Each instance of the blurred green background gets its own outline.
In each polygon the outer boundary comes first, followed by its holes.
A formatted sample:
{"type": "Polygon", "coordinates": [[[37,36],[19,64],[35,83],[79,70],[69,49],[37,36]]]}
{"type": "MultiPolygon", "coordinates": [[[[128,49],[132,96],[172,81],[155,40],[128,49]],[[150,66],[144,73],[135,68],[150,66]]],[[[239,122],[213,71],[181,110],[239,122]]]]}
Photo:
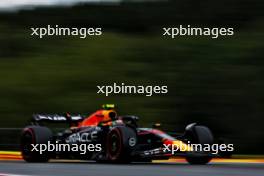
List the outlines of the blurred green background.
{"type": "Polygon", "coordinates": [[[263,55],[264,27],[264,2],[259,0],[219,1],[206,1],[189,0],[185,1],[151,2],[140,3],[100,4],[80,5],[72,7],[37,8],[33,10],[24,10],[13,12],[0,12],[0,127],[23,127],[33,113],[48,113],[75,112],[85,114],[92,112],[105,103],[115,103],[118,107],[120,114],[134,114],[140,116],[140,125],[149,126],[155,122],[161,122],[164,129],[169,130],[183,131],[185,126],[191,122],[198,122],[209,126],[217,137],[224,137],[230,142],[235,144],[235,153],[262,153],[264,135],[263,130],[264,118],[264,59],[263,55]],[[214,40],[209,37],[179,37],[172,39],[162,37],[163,27],[177,27],[181,24],[185,25],[189,24],[195,27],[234,27],[235,36],[223,37],[214,40]],[[40,39],[30,36],[32,27],[45,27],[49,24],[70,27],[103,27],[103,36],[80,39],[76,37],[47,37],[40,39]],[[107,98],[102,94],[96,94],[98,85],[111,85],[115,82],[130,85],[168,85],[169,94],[163,95],[155,95],[148,97],[141,95],[113,95],[107,98]]]}

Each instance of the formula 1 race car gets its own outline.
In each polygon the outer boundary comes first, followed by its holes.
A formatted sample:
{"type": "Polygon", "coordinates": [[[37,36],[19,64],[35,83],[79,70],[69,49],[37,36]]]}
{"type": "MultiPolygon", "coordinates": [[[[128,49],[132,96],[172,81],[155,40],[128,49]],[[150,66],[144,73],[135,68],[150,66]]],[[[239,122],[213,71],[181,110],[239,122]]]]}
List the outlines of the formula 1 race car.
{"type": "Polygon", "coordinates": [[[113,105],[103,105],[103,108],[99,110],[87,117],[79,115],[71,115],[67,113],[64,115],[51,115],[35,114],[31,121],[31,125],[24,128],[21,135],[21,151],[24,160],[28,162],[46,162],[50,159],[76,159],[93,160],[101,162],[126,163],[136,161],[148,162],[157,159],[168,159],[173,156],[183,156],[191,164],[205,164],[209,162],[214,155],[209,151],[195,151],[189,144],[214,144],[214,139],[212,133],[207,127],[198,125],[194,123],[187,126],[184,133],[173,137],[155,127],[151,128],[139,128],[137,122],[139,117],[133,116],[118,116],[113,105]],[[70,127],[54,134],[51,130],[43,125],[44,122],[59,122],[68,123],[70,127]],[[85,152],[80,152],[78,147],[86,145],[85,152]]]}

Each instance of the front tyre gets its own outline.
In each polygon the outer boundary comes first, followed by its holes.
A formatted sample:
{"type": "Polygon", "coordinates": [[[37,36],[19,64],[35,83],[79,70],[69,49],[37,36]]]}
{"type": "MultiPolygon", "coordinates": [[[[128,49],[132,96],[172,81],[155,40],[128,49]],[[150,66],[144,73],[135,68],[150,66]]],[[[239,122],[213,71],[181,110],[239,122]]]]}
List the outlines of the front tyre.
{"type": "Polygon", "coordinates": [[[196,165],[204,165],[210,162],[212,158],[213,157],[207,156],[190,156],[186,157],[186,159],[189,164],[196,165]]]}
{"type": "MultiPolygon", "coordinates": [[[[212,145],[214,141],[214,138],[212,133],[208,127],[204,126],[197,126],[195,125],[186,131],[186,135],[188,136],[188,140],[192,143],[195,144],[208,144],[212,145]]],[[[186,157],[186,160],[191,164],[202,165],[206,164],[211,161],[212,157],[205,153],[203,154],[193,154],[186,157]]]]}

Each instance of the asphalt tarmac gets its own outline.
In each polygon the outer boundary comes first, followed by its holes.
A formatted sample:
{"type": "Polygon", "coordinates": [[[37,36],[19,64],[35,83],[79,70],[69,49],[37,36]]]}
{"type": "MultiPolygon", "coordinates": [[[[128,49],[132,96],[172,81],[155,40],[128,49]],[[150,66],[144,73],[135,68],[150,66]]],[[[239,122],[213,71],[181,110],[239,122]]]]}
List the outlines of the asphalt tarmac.
{"type": "Polygon", "coordinates": [[[224,163],[219,162],[215,163],[214,162],[206,165],[190,165],[184,162],[182,163],[175,163],[171,162],[165,163],[144,163],[122,164],[100,164],[93,162],[75,162],[53,161],[49,163],[27,163],[23,161],[5,161],[1,160],[0,163],[0,176],[13,175],[13,174],[18,175],[43,176],[264,176],[264,163],[241,163],[233,162],[224,163]]]}

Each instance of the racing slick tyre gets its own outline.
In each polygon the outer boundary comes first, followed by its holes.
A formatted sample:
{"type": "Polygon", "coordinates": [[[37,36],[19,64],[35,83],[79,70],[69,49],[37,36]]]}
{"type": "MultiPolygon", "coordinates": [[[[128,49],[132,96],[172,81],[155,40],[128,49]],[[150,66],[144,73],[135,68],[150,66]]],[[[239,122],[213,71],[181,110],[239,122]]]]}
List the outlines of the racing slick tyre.
{"type": "Polygon", "coordinates": [[[46,162],[49,160],[50,156],[48,152],[49,151],[44,151],[41,155],[39,151],[33,151],[33,147],[32,144],[47,144],[49,140],[50,141],[51,141],[53,136],[51,131],[50,129],[46,127],[36,126],[27,126],[27,127],[23,129],[21,136],[21,146],[20,144],[22,156],[25,161],[30,162],[46,162]]]}
{"type": "Polygon", "coordinates": [[[118,126],[120,127],[116,127],[110,130],[107,136],[106,151],[107,158],[110,162],[121,163],[129,163],[131,160],[131,155],[136,146],[137,140],[137,136],[135,130],[132,129],[132,128],[124,126],[118,126]]]}
{"type": "MultiPolygon", "coordinates": [[[[187,134],[188,134],[190,142],[194,144],[213,144],[214,140],[214,138],[210,129],[205,126],[196,126],[196,125],[189,129],[187,134]]],[[[212,159],[212,157],[205,153],[206,154],[195,154],[187,155],[186,160],[191,164],[201,165],[206,164],[212,159]]]]}

